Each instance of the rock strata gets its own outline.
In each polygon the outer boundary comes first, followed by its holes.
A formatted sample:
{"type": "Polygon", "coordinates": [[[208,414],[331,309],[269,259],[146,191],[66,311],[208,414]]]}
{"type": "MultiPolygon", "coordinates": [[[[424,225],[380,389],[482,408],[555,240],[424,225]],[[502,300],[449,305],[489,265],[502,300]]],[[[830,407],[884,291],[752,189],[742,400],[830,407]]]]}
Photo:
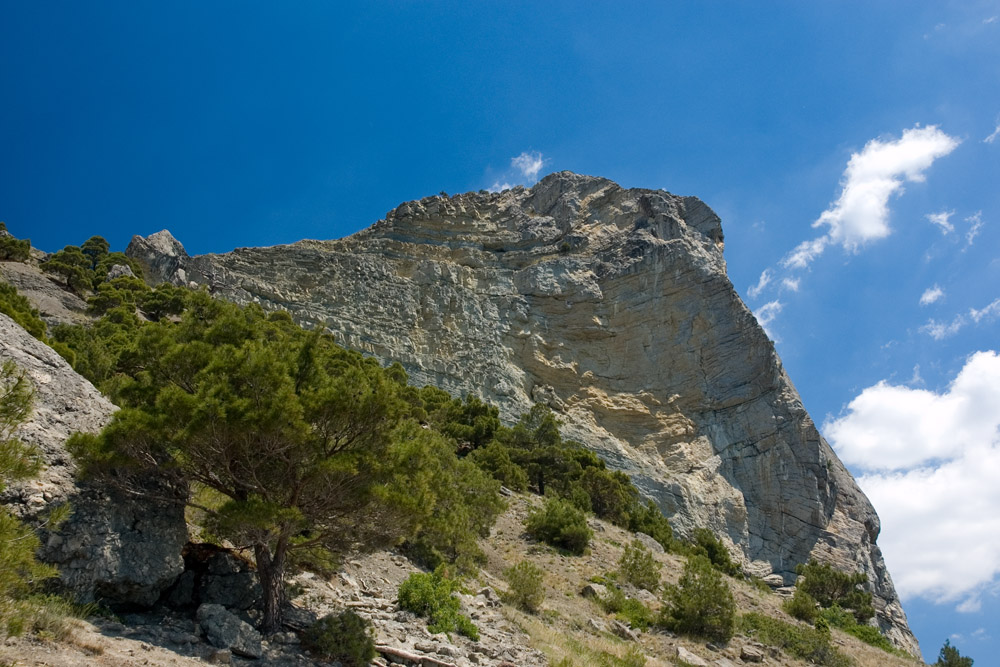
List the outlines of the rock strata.
{"type": "Polygon", "coordinates": [[[767,337],[726,276],[721,220],[702,201],[657,190],[624,189],[608,180],[562,172],[550,175],[530,189],[431,197],[402,204],[367,230],[337,241],[306,241],[270,248],[242,248],[226,254],[190,257],[168,231],[133,239],[126,253],[141,263],[149,281],[204,286],[222,298],[289,311],[300,324],[330,331],[340,343],[404,366],[416,384],[430,383],[456,394],[474,393],[499,405],[508,423],[538,401],[552,406],[564,423],[564,435],[580,441],[629,474],[643,492],[659,504],[682,536],[698,526],[709,526],[733,548],[749,573],[795,581],[794,566],[814,557],[843,569],[867,572],[877,597],[878,622],[900,648],[918,651],[878,548],[879,517],[817,430],[767,337]]]}

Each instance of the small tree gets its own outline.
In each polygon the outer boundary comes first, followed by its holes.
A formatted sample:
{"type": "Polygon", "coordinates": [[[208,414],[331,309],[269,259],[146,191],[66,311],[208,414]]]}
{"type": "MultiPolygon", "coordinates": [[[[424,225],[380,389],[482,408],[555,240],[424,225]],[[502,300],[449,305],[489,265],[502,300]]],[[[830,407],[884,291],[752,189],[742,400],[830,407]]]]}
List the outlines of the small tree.
{"type": "Polygon", "coordinates": [[[950,640],[946,639],[944,644],[939,653],[939,657],[934,667],[972,667],[974,662],[972,658],[962,656],[957,648],[950,645],[950,640]]]}
{"type": "Polygon", "coordinates": [[[634,539],[625,549],[619,563],[619,574],[623,580],[639,588],[654,591],[658,588],[660,580],[660,566],[648,548],[638,539],[634,539]]]}
{"type": "MultiPolygon", "coordinates": [[[[438,507],[443,485],[452,483],[446,475],[419,475],[436,457],[455,454],[442,450],[417,426],[399,426],[404,407],[396,394],[400,385],[372,359],[336,346],[329,337],[305,332],[284,318],[268,319],[259,307],[242,308],[195,293],[180,323],[148,323],[134,330],[129,351],[114,362],[134,369],[134,378],[119,378],[112,386],[115,398],[123,407],[99,436],[77,434],[66,444],[88,474],[102,474],[115,484],[131,484],[134,493],[149,494],[134,474],[154,469],[175,475],[181,484],[209,488],[225,500],[219,506],[196,506],[205,513],[207,528],[239,547],[252,550],[264,593],[262,631],[269,633],[279,629],[284,598],[283,577],[291,553],[321,550],[335,554],[396,543],[423,525],[457,550],[464,541],[428,520],[436,510],[435,520],[482,529],[480,521],[491,521],[496,509],[449,496],[450,505],[438,507]],[[461,508],[474,508],[476,515],[455,519],[461,508]],[[421,479],[418,489],[410,482],[421,479]]],[[[486,495],[496,490],[469,484],[459,487],[465,492],[486,495]]]]}
{"type": "Polygon", "coordinates": [[[864,573],[846,573],[837,571],[830,564],[820,564],[812,559],[808,564],[796,566],[796,572],[801,577],[797,584],[797,588],[808,594],[824,609],[835,605],[852,612],[859,623],[863,623],[874,615],[871,593],[862,589],[869,579],[864,573]]]}
{"type": "Polygon", "coordinates": [[[592,536],[592,532],[587,525],[585,514],[567,501],[557,498],[548,498],[542,508],[531,513],[526,521],[526,528],[529,535],[536,539],[564,549],[576,555],[583,554],[592,536]]]}
{"type": "Polygon", "coordinates": [[[543,585],[544,573],[539,567],[528,561],[522,561],[504,571],[504,576],[509,588],[507,599],[517,607],[529,612],[534,613],[539,610],[544,599],[544,589],[543,585]]]}
{"type": "Polygon", "coordinates": [[[664,605],[661,611],[660,624],[673,631],[703,637],[715,641],[726,642],[733,636],[735,625],[735,603],[732,593],[721,575],[704,556],[695,555],[688,558],[678,585],[668,586],[665,591],[664,605]]]}

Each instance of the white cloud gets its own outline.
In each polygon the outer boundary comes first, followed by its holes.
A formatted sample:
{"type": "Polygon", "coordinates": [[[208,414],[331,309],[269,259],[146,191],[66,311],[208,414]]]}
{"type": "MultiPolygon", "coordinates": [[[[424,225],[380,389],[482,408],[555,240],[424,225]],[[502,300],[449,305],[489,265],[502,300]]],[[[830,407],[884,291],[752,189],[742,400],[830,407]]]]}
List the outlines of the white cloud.
{"type": "Polygon", "coordinates": [[[971,355],[952,383],[942,392],[879,383],[866,389],[848,404],[845,414],[824,424],[824,433],[845,462],[865,472],[857,480],[882,517],[883,532],[879,541],[902,597],[918,596],[938,602],[956,602],[960,611],[974,611],[983,593],[995,588],[1000,569],[1000,437],[1000,355],[989,350],[971,355]]]}
{"type": "Polygon", "coordinates": [[[797,292],[800,287],[800,278],[783,278],[782,283],[783,287],[793,292],[797,292]]]}
{"type": "Polygon", "coordinates": [[[982,212],[978,210],[978,212],[964,219],[966,222],[970,223],[970,227],[966,233],[966,245],[963,250],[971,246],[983,227],[982,212]]]}
{"type": "Polygon", "coordinates": [[[925,217],[932,223],[940,227],[942,234],[945,235],[954,231],[954,225],[950,223],[950,217],[954,215],[954,211],[943,211],[938,213],[927,214],[925,217]]]}
{"type": "Polygon", "coordinates": [[[495,193],[510,189],[516,185],[506,182],[501,183],[497,180],[488,190],[491,192],[495,193]]]}
{"type": "Polygon", "coordinates": [[[538,176],[544,164],[543,158],[541,152],[522,152],[521,154],[511,159],[511,167],[519,171],[523,177],[531,184],[538,180],[538,176]]]}
{"type": "Polygon", "coordinates": [[[756,286],[751,286],[748,290],[748,295],[752,298],[757,298],[759,295],[771,281],[772,275],[770,269],[765,269],[761,274],[756,286]]]}
{"type": "Polygon", "coordinates": [[[995,141],[1000,134],[1000,124],[998,124],[994,131],[988,136],[983,140],[984,143],[991,144],[995,141]]]}
{"type": "Polygon", "coordinates": [[[992,302],[983,308],[978,310],[974,308],[970,309],[970,316],[977,324],[984,319],[991,321],[1000,315],[1000,299],[997,299],[992,302]]]}
{"type": "Polygon", "coordinates": [[[753,312],[758,322],[772,341],[781,342],[769,326],[781,311],[783,306],[779,301],[775,300],[762,305],[759,309],[753,312]]]}
{"type": "Polygon", "coordinates": [[[919,300],[919,305],[924,306],[929,305],[934,303],[941,299],[944,295],[944,290],[936,284],[934,286],[924,291],[919,300]]]}
{"type": "Polygon", "coordinates": [[[970,308],[967,317],[964,313],[956,315],[949,324],[930,319],[927,324],[920,327],[920,331],[928,334],[937,341],[955,334],[969,323],[970,318],[974,324],[979,324],[983,321],[990,322],[1000,317],[1000,297],[980,309],[970,308]]]}
{"type": "Polygon", "coordinates": [[[955,334],[964,327],[967,322],[965,316],[960,314],[955,317],[951,322],[939,322],[933,319],[929,320],[926,324],[920,327],[920,331],[928,334],[936,340],[941,340],[955,334]]]}
{"type": "Polygon", "coordinates": [[[983,24],[990,24],[994,23],[998,20],[998,16],[991,16],[983,20],[983,24]]]}
{"type": "Polygon", "coordinates": [[[925,180],[924,172],[939,158],[948,154],[958,146],[959,141],[943,132],[936,126],[918,127],[904,130],[899,139],[886,141],[876,139],[868,142],[862,151],[851,156],[841,180],[842,190],[837,200],[812,224],[815,228],[828,227],[826,235],[799,245],[782,262],[785,267],[804,268],[831,244],[840,244],[846,251],[855,252],[866,244],[884,238],[890,234],[888,204],[890,197],[902,193],[904,181],[919,182],[925,180]]]}

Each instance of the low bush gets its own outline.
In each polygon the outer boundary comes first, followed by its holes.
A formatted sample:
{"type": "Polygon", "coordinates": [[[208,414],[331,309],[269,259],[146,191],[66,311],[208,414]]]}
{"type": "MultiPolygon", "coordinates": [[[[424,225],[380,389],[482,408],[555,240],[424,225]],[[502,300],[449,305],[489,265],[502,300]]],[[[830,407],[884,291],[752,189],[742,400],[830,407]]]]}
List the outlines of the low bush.
{"type": "Polygon", "coordinates": [[[817,604],[815,599],[801,588],[797,588],[793,596],[784,602],[782,607],[786,613],[799,620],[811,623],[815,620],[817,613],[817,604]]]}
{"type": "Polygon", "coordinates": [[[727,575],[734,576],[740,571],[738,565],[732,561],[729,551],[721,540],[710,530],[706,528],[697,528],[693,535],[693,552],[706,556],[715,568],[727,575]]]}
{"type": "Polygon", "coordinates": [[[431,573],[413,573],[401,585],[398,593],[399,605],[403,609],[429,619],[428,629],[433,633],[444,632],[457,632],[473,640],[478,641],[478,629],[469,618],[461,614],[459,601],[453,594],[458,588],[457,582],[446,577],[442,567],[431,573]]]}
{"type": "Polygon", "coordinates": [[[567,501],[557,498],[547,498],[542,508],[531,513],[526,522],[526,528],[529,535],[535,539],[563,549],[577,555],[582,555],[586,549],[593,534],[587,524],[586,517],[584,513],[567,501]]]}
{"type": "Polygon", "coordinates": [[[851,667],[852,661],[830,644],[829,634],[807,626],[795,625],[759,613],[751,612],[740,616],[738,626],[740,632],[764,644],[777,648],[794,657],[825,667],[851,667]]]}
{"type": "Polygon", "coordinates": [[[533,613],[538,611],[544,599],[544,589],[543,585],[544,573],[540,568],[528,561],[522,561],[504,571],[504,576],[508,586],[508,593],[506,597],[509,602],[520,609],[533,613]]]}
{"type": "Polygon", "coordinates": [[[5,223],[0,222],[0,260],[5,261],[18,261],[23,262],[29,258],[31,245],[29,240],[25,239],[18,239],[8,232],[5,223]]]}
{"type": "Polygon", "coordinates": [[[826,608],[836,606],[851,612],[860,624],[874,616],[874,609],[872,605],[872,594],[860,588],[869,581],[866,574],[860,573],[851,574],[838,571],[828,564],[820,564],[813,559],[808,564],[796,566],[796,572],[801,577],[797,584],[797,588],[802,590],[816,600],[821,607],[826,608]]]}
{"type": "Polygon", "coordinates": [[[852,613],[835,605],[818,612],[817,627],[819,626],[819,621],[825,621],[829,626],[836,627],[870,645],[896,655],[907,655],[895,647],[876,627],[865,624],[859,624],[852,613]]]}
{"type": "Polygon", "coordinates": [[[731,591],[721,575],[704,556],[694,555],[688,558],[678,585],[672,585],[665,588],[664,603],[658,623],[673,631],[705,638],[726,643],[733,635],[735,623],[735,602],[731,591]]]}
{"type": "Polygon", "coordinates": [[[609,583],[606,595],[597,599],[598,603],[605,612],[614,615],[617,619],[628,623],[634,628],[646,630],[654,624],[656,620],[655,615],[651,609],[639,600],[627,597],[623,591],[614,584],[609,583]]]}
{"type": "Polygon", "coordinates": [[[618,573],[621,580],[640,588],[655,592],[659,586],[660,580],[660,566],[648,548],[639,539],[634,539],[625,549],[619,563],[618,573]]]}
{"type": "Polygon", "coordinates": [[[339,662],[347,667],[357,667],[369,664],[377,656],[371,623],[349,609],[337,615],[330,614],[318,620],[303,633],[302,638],[303,645],[322,660],[339,662]]]}

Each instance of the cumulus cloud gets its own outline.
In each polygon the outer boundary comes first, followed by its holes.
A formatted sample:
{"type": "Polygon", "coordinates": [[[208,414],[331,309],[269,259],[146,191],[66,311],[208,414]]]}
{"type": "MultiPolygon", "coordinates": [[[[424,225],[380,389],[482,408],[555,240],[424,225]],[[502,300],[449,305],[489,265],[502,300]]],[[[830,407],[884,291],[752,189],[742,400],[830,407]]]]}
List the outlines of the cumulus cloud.
{"type": "Polygon", "coordinates": [[[761,274],[756,286],[751,286],[748,290],[748,295],[752,298],[757,298],[770,282],[772,277],[772,273],[769,269],[765,269],[761,274]]]}
{"type": "Polygon", "coordinates": [[[939,158],[949,154],[959,145],[959,141],[943,132],[936,126],[918,127],[904,130],[899,140],[871,140],[861,151],[852,155],[841,179],[842,190],[838,198],[812,225],[817,228],[827,228],[826,234],[813,240],[804,242],[795,248],[781,263],[787,268],[804,268],[825,250],[828,245],[839,245],[849,252],[857,252],[860,247],[889,235],[889,199],[902,192],[904,182],[920,182],[925,180],[924,172],[939,158]]]}
{"type": "Polygon", "coordinates": [[[924,291],[919,300],[919,305],[924,306],[929,305],[934,303],[941,299],[944,295],[944,290],[936,284],[934,286],[924,291]]]}
{"type": "Polygon", "coordinates": [[[918,596],[937,602],[954,602],[961,611],[975,611],[983,593],[995,588],[1000,569],[1000,428],[1000,356],[993,350],[971,355],[950,385],[940,392],[888,384],[884,381],[862,391],[847,407],[841,417],[826,420],[823,431],[844,462],[864,472],[857,480],[882,517],[883,532],[879,542],[892,570],[897,589],[904,598],[918,596]]]}
{"type": "Polygon", "coordinates": [[[925,217],[932,223],[936,225],[940,228],[943,235],[946,235],[954,231],[954,226],[950,221],[951,216],[954,215],[954,211],[944,211],[937,213],[927,214],[925,217]]]}
{"type": "Polygon", "coordinates": [[[772,341],[781,342],[770,328],[771,324],[782,310],[783,306],[779,301],[775,300],[762,305],[759,309],[753,312],[758,322],[772,341]]]}

